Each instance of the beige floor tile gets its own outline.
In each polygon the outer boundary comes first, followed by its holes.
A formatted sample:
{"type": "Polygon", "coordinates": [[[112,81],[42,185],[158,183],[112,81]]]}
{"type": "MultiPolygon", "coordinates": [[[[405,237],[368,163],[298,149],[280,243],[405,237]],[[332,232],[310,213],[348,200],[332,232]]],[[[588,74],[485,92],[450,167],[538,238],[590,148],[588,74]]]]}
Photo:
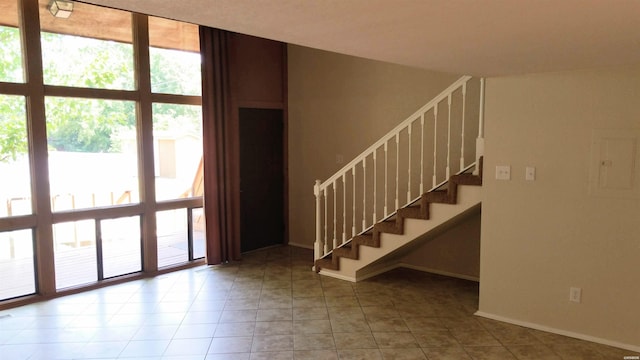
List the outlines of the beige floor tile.
{"type": "Polygon", "coordinates": [[[470,355],[473,360],[516,360],[512,353],[508,351],[505,347],[499,346],[473,346],[469,347],[465,347],[465,351],[470,355]]]}
{"type": "Polygon", "coordinates": [[[415,348],[419,347],[417,342],[415,338],[411,332],[374,332],[373,335],[375,339],[378,344],[379,348],[415,348]]]}
{"type": "Polygon", "coordinates": [[[350,319],[331,319],[330,321],[333,332],[370,332],[371,330],[367,322],[364,318],[362,319],[350,319]]]}
{"type": "Polygon", "coordinates": [[[384,360],[427,360],[426,356],[421,349],[415,349],[409,348],[411,349],[380,349],[380,351],[384,360]]]}
{"type": "MultiPolygon", "coordinates": [[[[293,302],[293,307],[296,308],[322,307],[326,307],[326,303],[324,297],[325,296],[305,296],[295,297],[294,295],[293,302]]],[[[305,295],[307,294],[302,294],[305,295]]]]}
{"type": "Polygon", "coordinates": [[[410,331],[405,322],[403,318],[386,318],[373,320],[368,318],[367,321],[372,332],[389,331],[396,331],[400,332],[405,331],[410,331]]]}
{"type": "Polygon", "coordinates": [[[459,344],[458,340],[447,330],[431,330],[433,331],[417,332],[413,333],[416,340],[421,347],[427,347],[450,346],[458,346],[459,344]]]}
{"type": "Polygon", "coordinates": [[[332,334],[294,334],[294,350],[317,350],[332,349],[336,349],[334,341],[332,334]]]}
{"type": "Polygon", "coordinates": [[[338,354],[336,350],[301,350],[299,351],[294,351],[294,359],[297,360],[338,360],[338,354]]]}
{"type": "Polygon", "coordinates": [[[285,351],[289,350],[293,352],[294,344],[293,335],[265,335],[257,336],[257,335],[253,337],[253,341],[251,349],[251,352],[262,352],[285,351]]]}
{"type": "Polygon", "coordinates": [[[339,360],[376,360],[383,359],[380,350],[376,349],[348,349],[344,350],[338,350],[339,360]]]}
{"type": "Polygon", "coordinates": [[[240,323],[222,323],[217,326],[213,337],[232,337],[253,336],[256,324],[255,322],[242,322],[240,323]]]}
{"type": "Polygon", "coordinates": [[[331,324],[329,320],[302,320],[298,321],[293,321],[293,329],[294,333],[299,334],[309,334],[326,333],[331,334],[332,332],[331,324]]]}
{"type": "Polygon", "coordinates": [[[405,318],[405,322],[409,329],[413,332],[418,332],[438,330],[447,330],[447,328],[442,322],[440,318],[434,317],[412,317],[408,318],[405,318]]]}
{"type": "Polygon", "coordinates": [[[470,360],[471,358],[463,348],[459,346],[446,346],[444,347],[427,347],[422,349],[425,354],[429,360],[470,360]]]}
{"type": "Polygon", "coordinates": [[[338,307],[329,307],[327,308],[330,319],[334,320],[334,319],[338,320],[351,319],[360,319],[365,320],[365,315],[360,306],[342,306],[338,307]]]}
{"type": "Polygon", "coordinates": [[[372,333],[368,332],[361,333],[333,333],[335,344],[337,349],[363,349],[372,348],[377,349],[378,345],[372,333]]]}
{"type": "Polygon", "coordinates": [[[294,330],[293,329],[293,321],[268,321],[266,322],[256,322],[254,334],[257,335],[292,335],[294,330]]]}
{"type": "Polygon", "coordinates": [[[518,360],[561,360],[561,357],[553,352],[550,348],[542,344],[537,345],[508,345],[507,348],[518,360]]]}
{"type": "Polygon", "coordinates": [[[247,322],[256,321],[257,310],[226,310],[222,312],[219,323],[243,322],[247,322]]]}
{"type": "Polygon", "coordinates": [[[329,318],[328,311],[326,307],[323,306],[319,307],[307,307],[299,308],[293,307],[293,320],[328,320],[329,318]]]}
{"type": "Polygon", "coordinates": [[[502,346],[488,331],[484,330],[450,330],[452,335],[459,341],[461,345],[466,346],[502,346]]]}
{"type": "Polygon", "coordinates": [[[256,321],[293,321],[292,309],[288,308],[286,309],[261,309],[257,311],[256,321]]]}
{"type": "Polygon", "coordinates": [[[293,360],[294,356],[293,351],[274,351],[272,352],[255,352],[251,353],[250,360],[293,360]]]}

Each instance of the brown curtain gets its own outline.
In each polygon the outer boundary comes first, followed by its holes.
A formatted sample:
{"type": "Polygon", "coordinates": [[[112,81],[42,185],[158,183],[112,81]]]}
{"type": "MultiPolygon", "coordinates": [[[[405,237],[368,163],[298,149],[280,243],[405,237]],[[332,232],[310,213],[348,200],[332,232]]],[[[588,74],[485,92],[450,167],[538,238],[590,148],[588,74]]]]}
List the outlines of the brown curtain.
{"type": "Polygon", "coordinates": [[[204,181],[204,208],[206,223],[206,257],[208,265],[217,264],[240,259],[240,239],[235,228],[235,217],[239,208],[238,199],[234,194],[233,173],[232,175],[233,154],[231,122],[228,49],[229,32],[205,27],[200,27],[200,38],[202,61],[202,83],[203,141],[204,181]]]}

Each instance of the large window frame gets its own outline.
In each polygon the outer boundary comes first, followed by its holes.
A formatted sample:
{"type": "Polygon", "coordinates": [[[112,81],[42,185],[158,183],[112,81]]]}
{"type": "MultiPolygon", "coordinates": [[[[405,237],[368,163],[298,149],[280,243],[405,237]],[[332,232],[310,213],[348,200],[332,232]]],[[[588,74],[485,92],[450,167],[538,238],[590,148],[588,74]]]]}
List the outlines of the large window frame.
{"type": "MultiPolygon", "coordinates": [[[[135,90],[109,90],[47,85],[43,83],[42,53],[40,35],[39,5],[37,0],[18,0],[20,17],[25,78],[24,83],[10,83],[0,82],[0,94],[24,96],[27,100],[27,119],[33,214],[0,218],[0,232],[33,229],[34,233],[34,249],[36,276],[36,296],[28,296],[0,302],[0,309],[22,302],[34,301],[41,297],[51,297],[77,291],[73,289],[56,290],[53,239],[53,224],[83,220],[99,221],[140,215],[141,223],[142,272],[127,277],[136,278],[159,272],[157,255],[156,212],[185,208],[190,210],[204,206],[202,197],[174,199],[160,202],[156,201],[155,184],[152,103],[195,105],[202,106],[201,96],[162,94],[151,93],[148,16],[132,13],[133,35],[135,90]],[[82,98],[113,100],[126,100],[136,102],[138,154],[138,171],[140,202],[106,207],[53,212],[50,199],[47,136],[45,110],[45,97],[59,97],[82,98]]],[[[118,278],[87,285],[82,288],[91,288],[122,280],[118,278]]],[[[204,260],[194,260],[190,258],[192,262],[179,265],[175,268],[201,264],[204,260]]]]}

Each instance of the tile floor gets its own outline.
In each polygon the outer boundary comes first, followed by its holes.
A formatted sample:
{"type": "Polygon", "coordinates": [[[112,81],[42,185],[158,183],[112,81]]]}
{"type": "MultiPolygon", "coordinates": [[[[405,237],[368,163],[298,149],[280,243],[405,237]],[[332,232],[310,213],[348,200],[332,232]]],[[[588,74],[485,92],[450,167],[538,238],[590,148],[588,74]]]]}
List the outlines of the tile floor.
{"type": "Polygon", "coordinates": [[[477,283],[399,269],[356,284],[316,275],[311,270],[311,250],[288,247],[279,247],[246,255],[242,263],[212,267],[204,266],[0,312],[0,360],[40,359],[273,359],[568,359],[619,359],[636,354],[623,350],[506,324],[473,316],[478,300],[477,283]]]}

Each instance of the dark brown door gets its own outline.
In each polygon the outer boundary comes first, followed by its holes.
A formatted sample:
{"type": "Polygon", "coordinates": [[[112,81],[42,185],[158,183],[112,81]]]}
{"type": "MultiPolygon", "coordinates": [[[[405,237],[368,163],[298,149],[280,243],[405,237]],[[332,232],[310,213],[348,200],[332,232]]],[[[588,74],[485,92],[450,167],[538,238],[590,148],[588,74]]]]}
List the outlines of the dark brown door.
{"type": "Polygon", "coordinates": [[[283,139],[283,111],[276,109],[239,108],[240,148],[241,251],[244,252],[284,243],[284,194],[283,139]]]}

